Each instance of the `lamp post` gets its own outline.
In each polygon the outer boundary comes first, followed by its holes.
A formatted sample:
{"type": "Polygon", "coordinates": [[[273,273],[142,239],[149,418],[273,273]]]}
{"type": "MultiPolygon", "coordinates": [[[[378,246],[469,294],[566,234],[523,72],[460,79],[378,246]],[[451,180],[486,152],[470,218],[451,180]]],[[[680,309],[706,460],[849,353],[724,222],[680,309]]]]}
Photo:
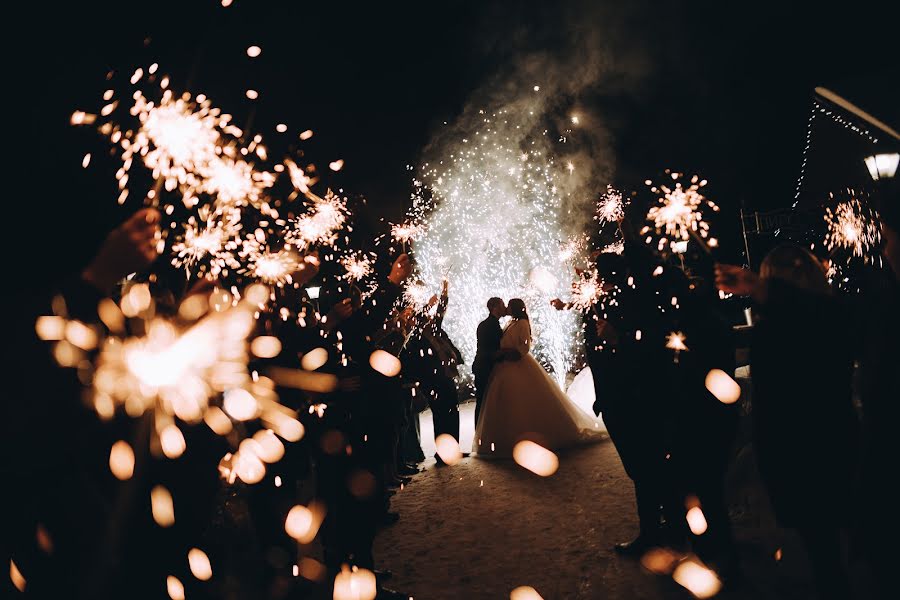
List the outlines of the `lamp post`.
{"type": "Polygon", "coordinates": [[[894,178],[900,161],[900,153],[881,153],[869,156],[864,159],[865,164],[873,181],[879,181],[894,178]]]}

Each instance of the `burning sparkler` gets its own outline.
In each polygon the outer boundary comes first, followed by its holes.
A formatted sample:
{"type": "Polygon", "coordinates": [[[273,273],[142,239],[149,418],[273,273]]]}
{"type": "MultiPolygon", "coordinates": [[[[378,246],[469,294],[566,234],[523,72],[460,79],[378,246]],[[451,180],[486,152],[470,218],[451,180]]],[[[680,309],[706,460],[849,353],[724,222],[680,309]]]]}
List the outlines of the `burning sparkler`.
{"type": "MultiPolygon", "coordinates": [[[[676,253],[683,245],[678,242],[686,242],[692,238],[698,241],[708,252],[708,246],[715,246],[715,239],[709,237],[709,225],[704,219],[703,210],[708,208],[714,212],[720,210],[717,205],[702,194],[700,190],[707,184],[707,180],[701,180],[695,174],[687,185],[679,180],[683,174],[666,171],[675,182],[673,188],[666,185],[655,186],[648,180],[647,184],[651,186],[651,191],[661,195],[656,206],[651,207],[646,217],[660,235],[657,249],[661,251],[670,250],[676,253]],[[709,242],[703,242],[708,238],[709,242]]],[[[647,233],[650,227],[645,227],[641,233],[647,233]]]]}
{"type": "Polygon", "coordinates": [[[367,256],[361,253],[356,253],[342,259],[341,262],[346,271],[343,278],[353,281],[358,282],[369,276],[373,271],[373,267],[371,259],[367,256]]]}
{"type": "Polygon", "coordinates": [[[420,224],[416,224],[411,221],[409,221],[399,224],[393,224],[391,230],[391,234],[394,239],[402,244],[403,253],[406,253],[407,245],[409,242],[414,240],[424,232],[424,227],[420,224]]]}
{"type": "Polygon", "coordinates": [[[596,219],[600,221],[601,226],[608,223],[621,221],[624,217],[625,204],[622,193],[614,188],[609,184],[605,193],[600,198],[597,204],[596,219]]]}
{"type": "Polygon", "coordinates": [[[572,298],[571,303],[574,308],[583,311],[592,310],[600,300],[603,295],[603,290],[602,283],[596,270],[591,269],[580,272],[578,281],[572,284],[572,298]]]}
{"type": "Polygon", "coordinates": [[[324,198],[314,197],[309,212],[296,219],[287,233],[287,240],[301,250],[317,244],[328,246],[333,245],[337,239],[337,233],[346,221],[349,212],[346,207],[346,199],[339,197],[329,189],[324,198]]]}
{"type": "Polygon", "coordinates": [[[833,212],[830,207],[826,209],[824,218],[827,225],[827,232],[825,238],[825,245],[830,252],[839,249],[849,251],[848,263],[852,257],[862,258],[865,263],[877,261],[871,251],[877,247],[881,240],[881,227],[877,214],[858,200],[851,190],[851,199],[838,204],[833,212]]]}

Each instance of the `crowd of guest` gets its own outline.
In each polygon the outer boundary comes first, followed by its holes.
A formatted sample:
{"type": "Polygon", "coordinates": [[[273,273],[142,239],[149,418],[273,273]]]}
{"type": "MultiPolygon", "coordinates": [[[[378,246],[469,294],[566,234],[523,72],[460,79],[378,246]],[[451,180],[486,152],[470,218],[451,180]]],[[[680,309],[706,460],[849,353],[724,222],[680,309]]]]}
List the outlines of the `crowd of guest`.
{"type": "MultiPolygon", "coordinates": [[[[83,400],[83,386],[76,371],[54,365],[49,348],[33,335],[36,316],[56,313],[88,323],[99,323],[98,302],[107,296],[116,299],[156,261],[160,214],[144,208],[110,233],[88,266],[58,279],[52,289],[22,290],[24,316],[11,333],[23,342],[11,366],[10,396],[23,401],[4,406],[4,514],[17,517],[5,520],[4,549],[34,597],[164,597],[172,592],[168,578],[175,577],[190,597],[332,597],[331,588],[341,570],[364,569],[376,575],[379,598],[407,598],[384,584],[392,573],[379,569],[372,548],[377,530],[394,524],[401,516],[390,510],[390,498],[418,472],[424,459],[419,434],[419,412],[431,408],[435,434],[460,438],[456,369],[462,357],[442,328],[449,283],[423,307],[403,301],[403,285],[414,269],[408,256],[397,249],[384,256],[385,271],[369,294],[338,279],[315,300],[303,288],[319,273],[320,259],[313,250],[300,261],[291,286],[276,291],[281,300],[256,315],[256,334],[278,337],[282,351],[274,358],[254,359],[248,368],[261,376],[296,368],[310,352],[326,357],[308,368],[337,382],[325,392],[288,384],[276,387],[280,404],[296,412],[305,432],[300,442],[285,444],[285,455],[253,486],[229,475],[233,465],[222,459],[236,452],[236,438],[216,436],[204,426],[185,427],[186,451],[176,460],[161,459],[152,449],[151,417],[101,420],[83,400]],[[298,504],[316,508],[319,547],[297,543],[286,531],[287,514],[298,504]],[[121,483],[109,471],[111,445],[118,440],[128,440],[135,453],[134,475],[121,483]],[[151,489],[162,484],[172,493],[176,518],[172,527],[157,527],[150,501],[151,489]],[[192,577],[187,555],[191,547],[204,550],[217,576],[206,584],[192,577]],[[377,362],[378,351],[400,361],[397,372],[377,362]],[[283,306],[291,306],[291,318],[283,318],[283,306]],[[126,274],[139,276],[122,284],[126,274]]],[[[151,276],[148,281],[160,316],[187,297],[229,287],[223,282],[203,280],[184,293],[151,276]]],[[[246,439],[264,427],[260,422],[233,423],[246,439]]]]}

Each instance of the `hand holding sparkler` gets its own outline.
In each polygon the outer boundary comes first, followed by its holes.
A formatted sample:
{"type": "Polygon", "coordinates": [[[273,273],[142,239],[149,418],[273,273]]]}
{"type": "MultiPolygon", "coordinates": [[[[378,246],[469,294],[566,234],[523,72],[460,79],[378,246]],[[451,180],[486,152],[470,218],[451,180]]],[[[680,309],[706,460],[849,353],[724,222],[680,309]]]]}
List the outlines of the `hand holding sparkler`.
{"type": "Polygon", "coordinates": [[[399,255],[392,265],[391,271],[388,277],[389,281],[395,285],[399,286],[411,275],[413,268],[408,255],[405,253],[399,255]]]}
{"type": "Polygon", "coordinates": [[[156,209],[146,208],[137,212],[109,234],[95,257],[82,274],[82,278],[100,290],[106,292],[112,289],[115,283],[129,274],[147,268],[158,256],[157,245],[160,232],[160,214],[156,209]]]}

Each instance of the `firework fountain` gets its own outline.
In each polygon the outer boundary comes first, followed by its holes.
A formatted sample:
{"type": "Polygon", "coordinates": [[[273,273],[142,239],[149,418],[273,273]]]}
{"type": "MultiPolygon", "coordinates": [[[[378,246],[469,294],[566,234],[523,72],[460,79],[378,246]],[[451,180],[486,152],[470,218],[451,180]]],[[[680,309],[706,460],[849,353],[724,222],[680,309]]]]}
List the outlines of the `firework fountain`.
{"type": "Polygon", "coordinates": [[[413,219],[428,225],[418,230],[412,244],[423,283],[436,291],[449,266],[453,269],[450,304],[444,325],[469,364],[475,353],[477,324],[484,318],[486,302],[492,295],[504,298],[522,297],[527,303],[535,334],[535,355],[562,382],[573,365],[580,332],[578,315],[553,310],[548,300],[568,294],[565,284],[573,278],[569,253],[559,251],[566,235],[564,206],[571,202],[575,167],[572,161],[557,160],[548,133],[541,129],[533,111],[509,106],[492,114],[480,111],[480,121],[472,131],[452,137],[443,146],[438,161],[424,165],[415,185],[413,219]],[[533,272],[554,276],[532,277],[533,272]]]}

